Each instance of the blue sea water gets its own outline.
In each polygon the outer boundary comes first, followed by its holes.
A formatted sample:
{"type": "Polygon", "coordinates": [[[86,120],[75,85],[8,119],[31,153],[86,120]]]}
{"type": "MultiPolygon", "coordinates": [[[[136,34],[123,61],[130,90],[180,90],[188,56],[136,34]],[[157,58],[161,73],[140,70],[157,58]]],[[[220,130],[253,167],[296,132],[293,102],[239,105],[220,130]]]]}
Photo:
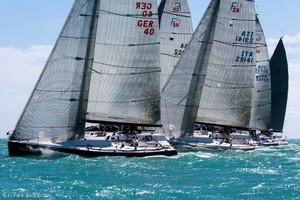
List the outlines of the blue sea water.
{"type": "Polygon", "coordinates": [[[178,156],[168,157],[156,157],[136,158],[114,157],[85,158],[73,155],[65,155],[47,151],[44,156],[26,157],[8,157],[6,139],[0,139],[0,199],[122,199],[126,200],[161,199],[165,200],[174,199],[192,200],[197,199],[217,200],[230,199],[251,199],[255,200],[264,199],[285,199],[289,200],[300,199],[300,140],[289,140],[289,146],[269,147],[248,152],[227,150],[228,151],[209,151],[179,152],[178,156]]]}

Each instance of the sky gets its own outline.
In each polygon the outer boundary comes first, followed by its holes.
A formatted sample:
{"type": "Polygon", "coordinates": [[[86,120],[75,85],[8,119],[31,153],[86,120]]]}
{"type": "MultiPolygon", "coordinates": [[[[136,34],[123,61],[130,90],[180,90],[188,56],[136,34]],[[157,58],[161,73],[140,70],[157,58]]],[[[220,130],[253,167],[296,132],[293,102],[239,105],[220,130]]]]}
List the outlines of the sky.
{"type": "MultiPolygon", "coordinates": [[[[0,138],[6,137],[6,133],[13,130],[22,111],[41,72],[66,18],[73,3],[73,0],[1,0],[0,9],[0,93],[0,138]]],[[[256,11],[259,15],[260,20],[264,30],[269,50],[269,55],[271,56],[280,37],[283,37],[283,41],[286,49],[289,65],[289,96],[285,122],[284,131],[288,138],[295,138],[300,139],[300,134],[298,129],[300,121],[300,25],[299,14],[300,0],[256,0],[256,11]]],[[[202,16],[210,0],[188,0],[191,9],[193,24],[196,27],[202,16]]]]}

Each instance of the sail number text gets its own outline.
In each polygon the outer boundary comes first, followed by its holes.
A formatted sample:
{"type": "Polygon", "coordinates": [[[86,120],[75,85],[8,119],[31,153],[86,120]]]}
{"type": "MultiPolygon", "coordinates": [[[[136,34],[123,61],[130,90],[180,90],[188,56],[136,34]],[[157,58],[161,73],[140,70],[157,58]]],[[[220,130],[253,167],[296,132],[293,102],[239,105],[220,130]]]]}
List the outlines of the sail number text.
{"type": "Polygon", "coordinates": [[[174,55],[181,56],[184,52],[184,51],[187,46],[187,44],[182,44],[184,43],[181,44],[179,49],[175,49],[174,54],[174,55]]]}
{"type": "MultiPolygon", "coordinates": [[[[152,3],[141,2],[137,2],[136,5],[136,10],[140,10],[142,11],[142,15],[145,19],[146,17],[151,18],[153,15],[152,10],[151,10],[153,6],[152,7],[152,3]]],[[[142,20],[138,20],[137,25],[138,27],[145,28],[144,33],[144,34],[149,35],[153,35],[155,33],[155,29],[153,27],[154,21],[152,20],[140,19],[142,20]]]]}
{"type": "Polygon", "coordinates": [[[270,78],[269,73],[270,75],[269,66],[267,65],[260,65],[256,67],[255,71],[256,77],[256,81],[259,82],[269,82],[270,80],[270,78]]]}
{"type": "Polygon", "coordinates": [[[235,40],[236,42],[249,43],[253,43],[254,41],[254,32],[252,31],[243,31],[240,35],[236,36],[235,40]]]}
{"type": "Polygon", "coordinates": [[[242,51],[241,55],[240,56],[236,56],[235,62],[246,63],[253,63],[253,52],[249,51],[242,51]]]}

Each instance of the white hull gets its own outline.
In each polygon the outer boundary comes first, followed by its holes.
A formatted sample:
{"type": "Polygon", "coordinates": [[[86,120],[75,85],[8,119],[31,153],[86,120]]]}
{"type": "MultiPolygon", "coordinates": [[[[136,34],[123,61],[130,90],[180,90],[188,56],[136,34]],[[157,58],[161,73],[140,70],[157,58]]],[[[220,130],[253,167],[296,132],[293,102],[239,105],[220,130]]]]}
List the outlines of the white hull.
{"type": "Polygon", "coordinates": [[[177,145],[181,145],[189,147],[195,149],[205,149],[224,150],[230,149],[235,150],[246,150],[244,151],[251,150],[255,150],[257,147],[257,145],[248,141],[248,144],[245,144],[246,141],[241,141],[243,142],[236,141],[233,143],[228,143],[220,141],[215,140],[211,137],[208,135],[196,135],[193,137],[183,137],[174,139],[172,142],[177,145]]]}
{"type": "Polygon", "coordinates": [[[253,146],[244,144],[236,144],[224,143],[214,142],[212,143],[188,143],[182,144],[190,147],[191,147],[195,149],[200,149],[217,150],[229,150],[227,149],[236,150],[242,150],[246,151],[250,150],[254,150],[258,148],[257,146],[253,146]]]}

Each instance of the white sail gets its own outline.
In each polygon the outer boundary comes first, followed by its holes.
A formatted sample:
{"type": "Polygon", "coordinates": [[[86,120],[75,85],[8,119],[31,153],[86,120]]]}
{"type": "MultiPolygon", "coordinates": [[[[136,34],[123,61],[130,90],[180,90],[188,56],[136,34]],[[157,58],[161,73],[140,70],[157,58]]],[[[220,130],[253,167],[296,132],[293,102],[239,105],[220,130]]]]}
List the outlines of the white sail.
{"type": "Polygon", "coordinates": [[[160,50],[161,58],[160,56],[161,68],[161,88],[163,87],[166,81],[170,75],[176,64],[183,53],[193,33],[192,21],[189,6],[187,0],[162,0],[159,7],[160,25],[160,50]]]}
{"type": "Polygon", "coordinates": [[[245,128],[249,126],[252,102],[252,93],[254,81],[254,74],[256,62],[256,52],[255,38],[256,34],[255,9],[255,4],[253,0],[243,0],[235,1],[221,0],[219,9],[216,21],[213,26],[215,27],[211,51],[204,55],[208,60],[207,65],[207,69],[203,86],[197,118],[197,122],[245,128]]]}
{"type": "Polygon", "coordinates": [[[256,62],[255,77],[255,81],[253,94],[252,101],[253,99],[250,127],[251,129],[260,130],[268,130],[270,126],[271,110],[271,87],[270,68],[268,50],[263,30],[257,17],[256,28],[256,42],[257,46],[256,53],[256,62]]]}
{"type": "Polygon", "coordinates": [[[102,0],[100,3],[98,26],[96,37],[95,55],[93,64],[87,114],[87,121],[94,122],[123,123],[149,125],[157,125],[160,119],[159,103],[160,87],[159,34],[159,26],[156,0],[148,0],[144,1],[134,0],[120,0],[116,1],[106,0],[102,0]]]}
{"type": "Polygon", "coordinates": [[[255,8],[254,1],[248,0],[231,1],[223,0],[212,0],[194,34],[184,54],[180,60],[163,90],[162,95],[162,120],[165,128],[171,128],[171,134],[177,136],[185,136],[192,135],[195,121],[205,123],[239,127],[248,127],[250,120],[252,97],[256,60],[255,49],[256,51],[255,38],[255,8]]]}
{"type": "Polygon", "coordinates": [[[60,137],[62,139],[72,138],[77,134],[82,137],[84,133],[85,121],[86,101],[89,81],[89,69],[92,63],[90,62],[93,58],[93,39],[95,38],[96,20],[96,12],[98,8],[98,0],[81,0],[75,2],[55,45],[42,72],[38,81],[26,105],[13,133],[13,138],[21,140],[35,139],[39,137],[48,138],[60,137]]]}

